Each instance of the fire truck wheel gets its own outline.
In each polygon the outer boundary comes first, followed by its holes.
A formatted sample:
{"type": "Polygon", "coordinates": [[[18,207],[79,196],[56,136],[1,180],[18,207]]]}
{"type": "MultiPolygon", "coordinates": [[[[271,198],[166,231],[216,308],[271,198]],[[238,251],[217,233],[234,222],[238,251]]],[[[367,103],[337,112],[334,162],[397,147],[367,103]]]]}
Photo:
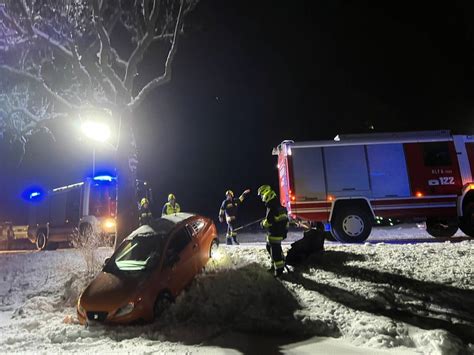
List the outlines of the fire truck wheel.
{"type": "Polygon", "coordinates": [[[47,237],[45,231],[41,230],[37,233],[36,240],[36,246],[38,250],[45,250],[48,244],[47,237]]]}
{"type": "Polygon", "coordinates": [[[347,206],[349,207],[344,207],[338,210],[333,219],[331,225],[331,231],[336,240],[345,243],[360,243],[366,240],[370,235],[372,228],[371,218],[368,211],[363,208],[355,206],[347,206]]]}
{"type": "Polygon", "coordinates": [[[474,237],[474,202],[470,202],[465,208],[463,214],[464,216],[460,219],[460,223],[459,226],[462,232],[468,236],[470,237],[474,237]]]}
{"type": "Polygon", "coordinates": [[[444,220],[437,218],[428,218],[426,222],[426,229],[427,233],[434,237],[439,238],[448,238],[453,236],[457,232],[458,228],[458,224],[456,220],[444,220]]]}

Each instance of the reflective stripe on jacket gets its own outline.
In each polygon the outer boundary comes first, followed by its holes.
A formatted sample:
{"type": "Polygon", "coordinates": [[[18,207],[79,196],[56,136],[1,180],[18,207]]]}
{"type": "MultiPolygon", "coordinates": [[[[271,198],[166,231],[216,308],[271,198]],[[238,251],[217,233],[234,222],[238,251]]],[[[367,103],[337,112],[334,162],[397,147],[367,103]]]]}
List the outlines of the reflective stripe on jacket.
{"type": "Polygon", "coordinates": [[[164,206],[162,211],[162,215],[169,215],[178,213],[181,211],[180,206],[178,203],[175,203],[174,208],[171,203],[167,202],[164,206]]]}
{"type": "Polygon", "coordinates": [[[268,233],[267,241],[281,242],[281,240],[285,239],[287,234],[288,228],[288,216],[286,208],[282,207],[279,202],[276,197],[268,201],[266,205],[267,209],[266,218],[262,222],[262,226],[267,229],[268,233]],[[281,238],[278,240],[273,238],[281,238]]]}

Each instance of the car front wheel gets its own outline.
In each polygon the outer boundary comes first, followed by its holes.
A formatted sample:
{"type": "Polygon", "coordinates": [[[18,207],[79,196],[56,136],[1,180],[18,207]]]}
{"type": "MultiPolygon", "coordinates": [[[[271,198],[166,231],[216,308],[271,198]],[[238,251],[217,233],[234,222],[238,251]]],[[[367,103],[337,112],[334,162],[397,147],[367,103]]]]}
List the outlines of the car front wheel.
{"type": "Polygon", "coordinates": [[[167,292],[162,292],[157,298],[155,302],[153,312],[154,316],[154,320],[155,320],[163,314],[165,310],[167,310],[170,306],[172,304],[173,300],[172,296],[167,292]]]}

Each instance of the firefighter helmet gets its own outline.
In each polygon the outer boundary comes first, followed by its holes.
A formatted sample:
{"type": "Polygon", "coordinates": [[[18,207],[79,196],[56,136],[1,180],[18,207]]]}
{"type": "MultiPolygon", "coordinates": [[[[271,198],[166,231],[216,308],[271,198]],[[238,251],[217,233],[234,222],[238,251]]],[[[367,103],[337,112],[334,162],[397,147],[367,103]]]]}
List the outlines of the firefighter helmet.
{"type": "Polygon", "coordinates": [[[144,204],[149,204],[149,202],[147,198],[145,197],[141,199],[140,204],[142,206],[146,205],[144,204]]]}
{"type": "Polygon", "coordinates": [[[233,199],[234,195],[234,194],[232,190],[227,190],[225,194],[226,196],[230,195],[233,199]]]}
{"type": "Polygon", "coordinates": [[[264,185],[260,186],[257,193],[261,198],[264,203],[266,203],[275,197],[276,195],[275,193],[269,185],[264,185]]]}
{"type": "Polygon", "coordinates": [[[174,194],[170,193],[168,196],[168,202],[170,202],[172,200],[176,200],[176,198],[174,194]]]}

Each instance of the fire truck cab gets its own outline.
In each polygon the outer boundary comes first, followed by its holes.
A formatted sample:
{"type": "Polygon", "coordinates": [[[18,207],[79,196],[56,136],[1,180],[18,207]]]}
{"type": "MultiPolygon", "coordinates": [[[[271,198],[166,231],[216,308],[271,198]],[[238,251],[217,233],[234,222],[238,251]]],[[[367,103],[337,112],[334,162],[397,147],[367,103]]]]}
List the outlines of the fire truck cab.
{"type": "Polygon", "coordinates": [[[424,131],[418,132],[362,134],[336,136],[334,140],[305,142],[283,141],[272,153],[278,156],[279,185],[281,204],[287,207],[289,213],[293,218],[313,222],[329,222],[334,237],[341,242],[362,242],[369,237],[376,216],[403,219],[426,219],[427,232],[434,237],[449,237],[454,235],[459,227],[467,236],[474,237],[474,136],[462,135],[453,135],[448,131],[424,131]]]}

